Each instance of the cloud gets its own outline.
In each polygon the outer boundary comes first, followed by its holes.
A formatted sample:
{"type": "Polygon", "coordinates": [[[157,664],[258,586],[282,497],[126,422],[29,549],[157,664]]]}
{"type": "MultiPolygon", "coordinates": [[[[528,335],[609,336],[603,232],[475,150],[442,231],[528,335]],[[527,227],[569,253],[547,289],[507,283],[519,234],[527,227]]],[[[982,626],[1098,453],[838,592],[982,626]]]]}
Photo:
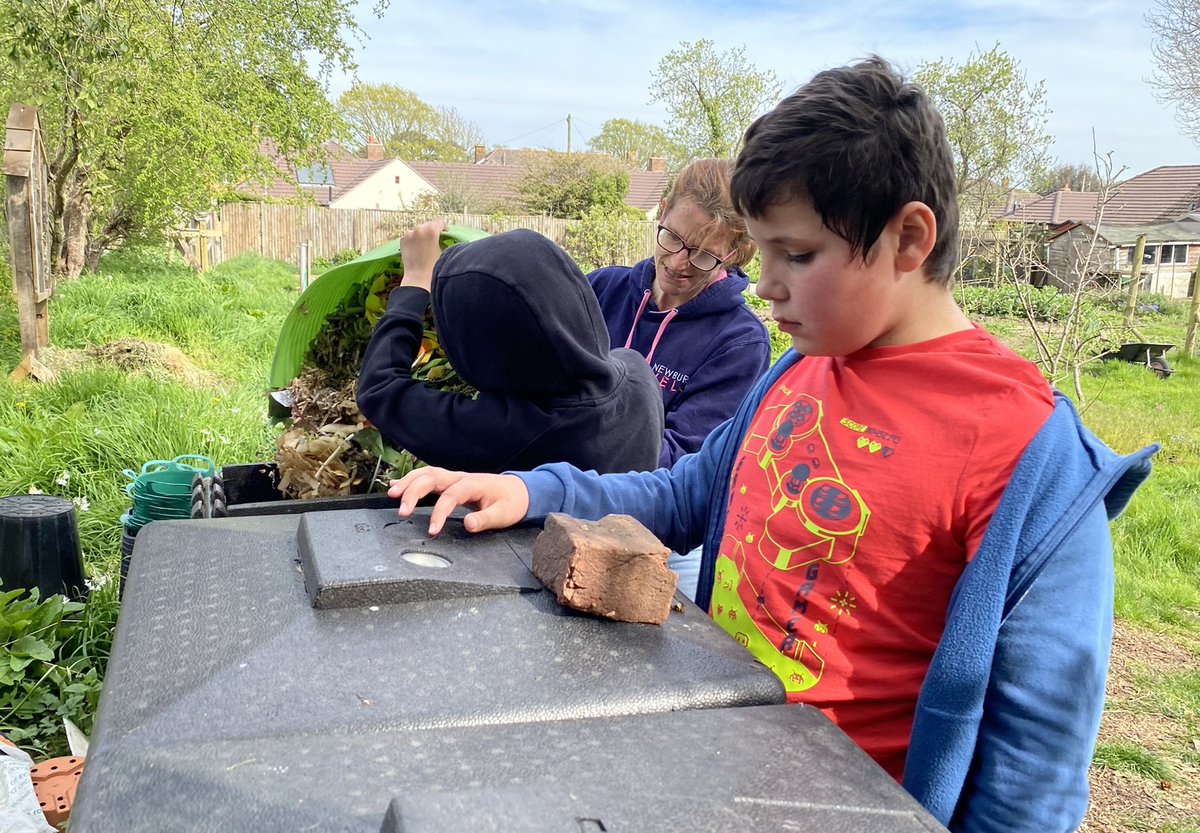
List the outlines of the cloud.
{"type": "MultiPolygon", "coordinates": [[[[1046,126],[1055,140],[1053,151],[1065,162],[1089,161],[1094,127],[1100,152],[1113,151],[1115,160],[1136,172],[1161,164],[1200,162],[1196,148],[1176,131],[1172,113],[1158,103],[1145,79],[1151,75],[1150,33],[1143,23],[1145,4],[1136,0],[1098,0],[1085,6],[1063,0],[959,0],[918,4],[865,0],[851,4],[781,0],[673,0],[647,5],[627,0],[525,0],[499,5],[478,0],[444,0],[436,4],[394,4],[381,21],[364,12],[362,22],[371,38],[358,53],[360,80],[400,84],[434,105],[449,105],[480,125],[490,146],[525,136],[536,146],[565,147],[567,114],[573,115],[573,146],[581,147],[606,119],[619,117],[666,123],[662,106],[649,103],[649,84],[660,59],[683,42],[709,37],[721,51],[744,44],[748,61],[775,72],[788,92],[817,71],[876,53],[910,71],[923,61],[945,58],[962,63],[976,48],[989,49],[995,42],[1019,60],[1031,80],[1044,80],[1052,113],[1046,126]]],[[[349,78],[334,83],[334,93],[348,86],[349,78]]]]}

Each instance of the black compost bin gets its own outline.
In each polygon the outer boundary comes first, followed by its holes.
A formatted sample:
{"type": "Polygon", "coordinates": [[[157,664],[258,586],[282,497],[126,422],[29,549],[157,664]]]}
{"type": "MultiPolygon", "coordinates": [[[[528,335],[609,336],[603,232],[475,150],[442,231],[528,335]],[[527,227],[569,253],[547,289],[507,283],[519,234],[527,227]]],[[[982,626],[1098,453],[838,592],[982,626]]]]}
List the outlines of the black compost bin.
{"type": "Polygon", "coordinates": [[[788,818],[830,831],[939,830],[915,802],[818,712],[784,705],[781,683],[689,601],[661,627],[610,622],[562,609],[530,574],[534,527],[470,536],[453,520],[436,540],[425,537],[426,515],[404,522],[391,508],[150,523],[139,534],[91,748],[72,816],[72,833],[242,830],[269,831],[611,831],[776,829],[788,818]]]}

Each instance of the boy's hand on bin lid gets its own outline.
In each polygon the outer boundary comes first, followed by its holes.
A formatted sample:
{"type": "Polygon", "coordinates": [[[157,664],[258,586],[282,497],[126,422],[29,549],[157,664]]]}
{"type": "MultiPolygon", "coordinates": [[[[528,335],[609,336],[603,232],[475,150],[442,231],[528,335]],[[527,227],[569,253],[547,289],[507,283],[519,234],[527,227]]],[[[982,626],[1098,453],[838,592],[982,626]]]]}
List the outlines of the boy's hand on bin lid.
{"type": "Polygon", "coordinates": [[[401,237],[400,249],[404,270],[403,284],[431,290],[434,266],[441,254],[440,237],[447,227],[444,220],[438,219],[422,223],[401,237]]]}
{"type": "Polygon", "coordinates": [[[391,482],[388,491],[388,496],[400,500],[399,513],[401,517],[408,517],[420,500],[430,493],[440,492],[440,496],[432,510],[428,532],[431,536],[439,534],[450,514],[460,505],[475,509],[465,517],[463,523],[468,532],[474,533],[508,527],[523,520],[529,508],[529,495],[523,481],[514,475],[475,474],[432,467],[423,467],[410,472],[402,478],[391,482]]]}

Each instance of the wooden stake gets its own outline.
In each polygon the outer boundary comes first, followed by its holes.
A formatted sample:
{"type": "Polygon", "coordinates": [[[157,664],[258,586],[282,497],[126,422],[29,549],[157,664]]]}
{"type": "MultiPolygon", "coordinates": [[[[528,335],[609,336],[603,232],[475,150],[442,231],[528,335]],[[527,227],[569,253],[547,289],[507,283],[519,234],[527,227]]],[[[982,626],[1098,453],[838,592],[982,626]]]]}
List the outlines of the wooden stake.
{"type": "Polygon", "coordinates": [[[1124,323],[1126,327],[1131,327],[1133,323],[1139,286],[1143,255],[1145,247],[1145,234],[1140,234],[1137,239],[1133,259],[1131,274],[1131,278],[1124,315],[1124,323]]]}
{"type": "Polygon", "coordinates": [[[10,381],[19,382],[27,378],[32,378],[36,381],[43,382],[52,382],[56,378],[54,372],[40,361],[35,355],[28,353],[22,361],[10,374],[10,381]]]}
{"type": "Polygon", "coordinates": [[[1192,295],[1184,347],[1184,353],[1188,355],[1196,355],[1196,336],[1197,330],[1200,326],[1200,262],[1198,264],[1191,280],[1192,295]]]}

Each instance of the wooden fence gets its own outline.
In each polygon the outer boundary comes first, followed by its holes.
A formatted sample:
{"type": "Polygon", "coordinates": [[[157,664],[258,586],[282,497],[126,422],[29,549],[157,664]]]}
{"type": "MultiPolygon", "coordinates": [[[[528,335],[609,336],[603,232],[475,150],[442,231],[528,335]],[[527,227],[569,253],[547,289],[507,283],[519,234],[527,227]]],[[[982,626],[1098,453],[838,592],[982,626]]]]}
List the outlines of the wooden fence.
{"type": "MultiPolygon", "coordinates": [[[[207,234],[209,263],[216,264],[248,252],[295,264],[298,260],[300,243],[307,242],[309,259],[331,259],[348,249],[364,253],[397,237],[420,222],[435,217],[443,217],[453,224],[477,227],[494,234],[518,228],[533,229],[569,249],[567,231],[574,221],[542,216],[515,216],[458,214],[360,209],[334,209],[319,207],[247,202],[223,204],[201,223],[213,230],[207,234]]],[[[617,241],[609,243],[605,258],[615,263],[633,263],[648,257],[653,251],[656,226],[653,221],[630,220],[621,222],[625,226],[617,241]]]]}

